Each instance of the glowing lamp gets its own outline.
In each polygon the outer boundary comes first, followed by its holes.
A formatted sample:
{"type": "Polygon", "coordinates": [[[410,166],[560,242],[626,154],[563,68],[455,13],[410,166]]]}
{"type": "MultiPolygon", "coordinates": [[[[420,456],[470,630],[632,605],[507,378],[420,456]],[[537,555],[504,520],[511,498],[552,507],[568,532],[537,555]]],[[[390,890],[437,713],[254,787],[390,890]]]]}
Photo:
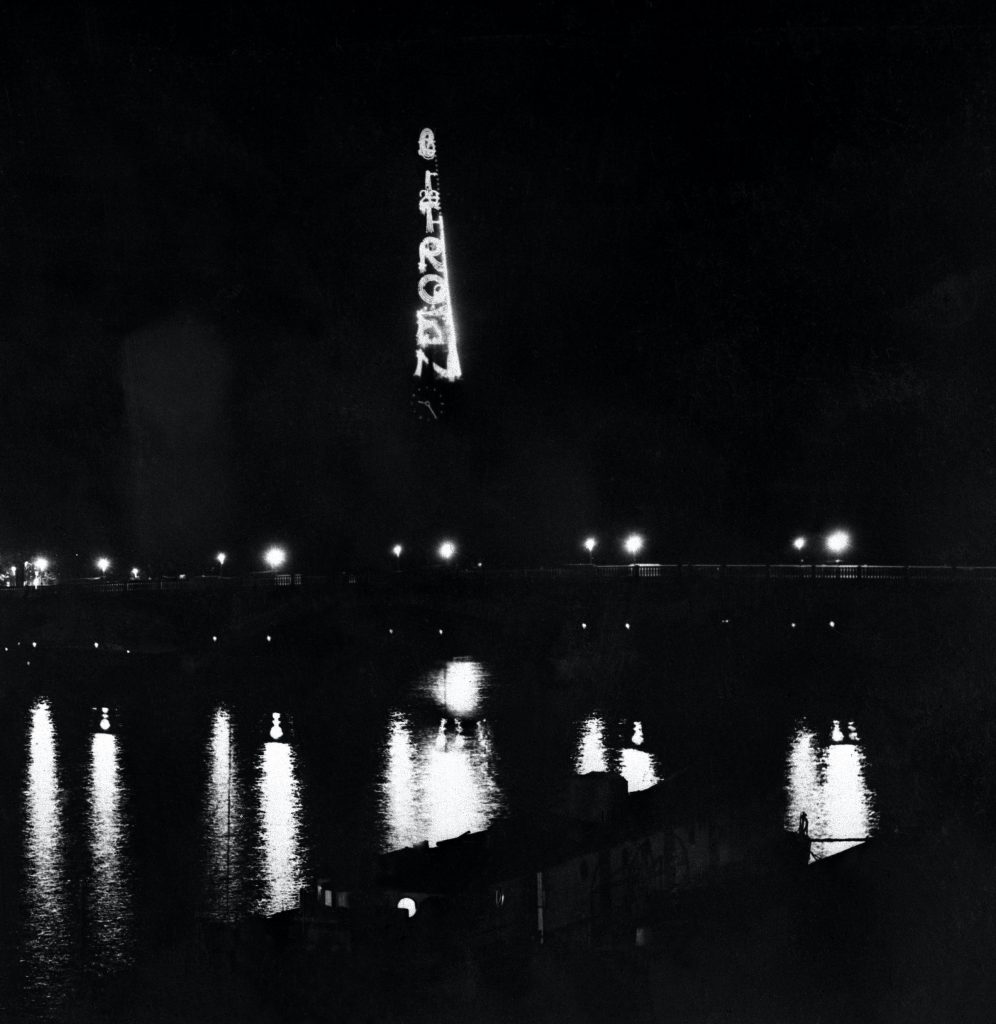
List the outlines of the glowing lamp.
{"type": "Polygon", "coordinates": [[[49,568],[49,562],[45,557],[38,556],[33,563],[35,568],[38,572],[43,573],[49,568]]]}
{"type": "Polygon", "coordinates": [[[280,725],[280,713],[272,713],[272,725],[269,733],[271,738],[275,741],[281,739],[283,735],[283,731],[280,725]]]}
{"type": "Polygon", "coordinates": [[[850,546],[851,541],[848,532],[841,530],[837,530],[829,535],[826,540],[827,549],[833,554],[838,555],[847,550],[850,546]]]}
{"type": "Polygon", "coordinates": [[[400,558],[403,548],[401,544],[396,544],[392,549],[393,554],[396,558],[400,558]]]}
{"type": "Polygon", "coordinates": [[[405,910],[410,918],[414,916],[417,910],[416,902],[411,897],[403,897],[397,904],[398,909],[405,910]]]}
{"type": "Polygon", "coordinates": [[[224,566],[227,556],[225,552],[219,552],[215,557],[220,566],[224,566]]]}
{"type": "Polygon", "coordinates": [[[450,541],[444,541],[440,546],[438,550],[439,556],[445,560],[449,561],[456,553],[456,547],[454,543],[450,541]]]}
{"type": "Polygon", "coordinates": [[[632,534],[624,541],[624,547],[628,554],[635,556],[642,548],[644,543],[642,536],[636,534],[632,534]]]}
{"type": "Polygon", "coordinates": [[[806,538],[801,536],[795,538],[792,542],[792,546],[798,551],[802,551],[806,544],[806,538]]]}
{"type": "Polygon", "coordinates": [[[101,557],[96,560],[95,564],[103,576],[112,563],[105,557],[101,557]]]}
{"type": "Polygon", "coordinates": [[[272,547],[265,552],[264,560],[271,569],[276,570],[282,566],[286,560],[286,553],[281,547],[272,547]]]}

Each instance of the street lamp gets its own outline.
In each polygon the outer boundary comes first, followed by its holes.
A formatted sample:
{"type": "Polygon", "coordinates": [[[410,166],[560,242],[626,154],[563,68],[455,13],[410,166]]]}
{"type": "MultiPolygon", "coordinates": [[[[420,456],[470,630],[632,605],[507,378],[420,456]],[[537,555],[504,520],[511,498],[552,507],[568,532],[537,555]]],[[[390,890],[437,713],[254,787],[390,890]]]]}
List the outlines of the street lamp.
{"type": "Polygon", "coordinates": [[[587,550],[589,557],[589,563],[592,563],[593,559],[593,551],[596,546],[597,542],[594,537],[589,537],[583,542],[583,547],[587,550]]]}
{"type": "Polygon", "coordinates": [[[219,563],[219,576],[223,569],[227,556],[225,552],[220,552],[215,556],[215,560],[219,563]]]}
{"type": "MultiPolygon", "coordinates": [[[[850,547],[851,539],[848,533],[842,530],[837,530],[830,534],[826,539],[826,547],[833,555],[840,556],[850,547]]],[[[838,556],[837,561],[840,560],[838,556]]]]}
{"type": "Polygon", "coordinates": [[[397,571],[400,571],[400,559],[403,549],[402,544],[395,544],[392,549],[392,553],[395,557],[397,562],[397,571]]]}
{"type": "Polygon", "coordinates": [[[439,556],[448,562],[452,559],[456,552],[456,547],[454,543],[447,540],[442,543],[439,548],[438,551],[439,556]]]}
{"type": "Polygon", "coordinates": [[[635,557],[642,548],[644,543],[642,536],[635,534],[631,534],[626,539],[624,543],[625,550],[631,555],[635,557]]]}
{"type": "Polygon", "coordinates": [[[96,560],[96,566],[101,573],[102,580],[106,576],[106,572],[112,563],[105,557],[101,557],[96,560]]]}
{"type": "Polygon", "coordinates": [[[140,569],[137,567],[133,567],[130,574],[133,580],[138,580],[140,575],[140,569]]]}
{"type": "Polygon", "coordinates": [[[268,566],[275,572],[283,565],[286,560],[286,553],[282,548],[274,546],[267,550],[264,556],[264,559],[268,566]]]}
{"type": "Polygon", "coordinates": [[[801,552],[806,545],[806,538],[802,536],[798,536],[793,540],[792,545],[797,551],[801,552]]]}

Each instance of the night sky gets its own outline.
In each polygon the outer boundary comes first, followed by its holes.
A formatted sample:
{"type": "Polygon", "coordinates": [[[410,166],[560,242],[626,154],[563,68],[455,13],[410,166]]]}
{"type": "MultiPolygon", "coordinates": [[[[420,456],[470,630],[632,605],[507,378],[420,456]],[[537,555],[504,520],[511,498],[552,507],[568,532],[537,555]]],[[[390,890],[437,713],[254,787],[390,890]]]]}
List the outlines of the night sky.
{"type": "Polygon", "coordinates": [[[646,533],[648,561],[774,561],[788,558],[793,535],[849,527],[861,562],[996,561],[996,356],[996,45],[990,32],[946,26],[924,7],[915,22],[881,27],[825,20],[680,27],[649,2],[611,20],[547,3],[526,16],[413,11],[406,24],[348,7],[335,22],[232,5],[189,21],[161,6],[155,15],[81,7],[60,20],[7,12],[0,106],[0,335],[4,352],[0,412],[0,558],[44,550],[72,573],[104,551],[118,563],[199,572],[219,548],[232,552],[235,570],[255,568],[262,544],[284,540],[299,572],[391,566],[390,545],[404,543],[414,565],[445,535],[457,540],[467,564],[552,564],[578,559],[587,533],[601,537],[600,558],[618,561],[618,538],[633,528],[646,533]],[[464,373],[443,422],[422,424],[410,415],[422,168],[415,146],[426,124],[436,132],[451,281],[464,373]]]}

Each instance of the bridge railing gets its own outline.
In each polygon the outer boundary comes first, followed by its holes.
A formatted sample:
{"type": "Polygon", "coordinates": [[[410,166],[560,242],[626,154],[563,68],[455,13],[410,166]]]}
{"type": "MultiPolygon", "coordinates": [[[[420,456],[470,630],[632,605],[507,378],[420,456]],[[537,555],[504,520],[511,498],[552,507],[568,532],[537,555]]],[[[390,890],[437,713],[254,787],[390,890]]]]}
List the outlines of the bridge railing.
{"type": "MultiPolygon", "coordinates": [[[[669,580],[770,581],[793,580],[829,583],[835,581],[898,582],[996,581],[996,566],[827,564],[815,563],[756,564],[750,563],[650,563],[604,564],[579,563],[549,567],[456,570],[440,568],[376,574],[342,573],[326,577],[286,573],[261,573],[235,577],[205,576],[148,580],[70,580],[38,589],[48,593],[69,593],[80,590],[109,594],[174,591],[193,592],[239,589],[306,588],[319,589],[356,584],[390,588],[429,583],[444,586],[454,579],[468,581],[587,579],[604,580],[631,578],[669,580]]],[[[39,592],[33,587],[0,587],[0,599],[39,592]]]]}

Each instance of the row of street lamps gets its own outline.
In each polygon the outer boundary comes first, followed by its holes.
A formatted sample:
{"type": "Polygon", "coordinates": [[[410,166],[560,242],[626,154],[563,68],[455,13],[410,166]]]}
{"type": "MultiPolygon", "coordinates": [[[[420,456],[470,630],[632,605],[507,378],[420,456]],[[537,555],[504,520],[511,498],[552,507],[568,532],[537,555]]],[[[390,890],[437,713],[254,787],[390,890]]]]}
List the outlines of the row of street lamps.
{"type": "MultiPolygon", "coordinates": [[[[627,553],[634,556],[642,549],[644,542],[642,537],[637,534],[631,534],[623,541],[623,546],[627,553]]],[[[446,562],[450,562],[456,554],[456,546],[452,541],[446,540],[441,543],[437,551],[438,556],[446,562]]],[[[598,541],[593,537],[588,537],[583,544],[589,555],[589,561],[593,560],[593,553],[598,541]]],[[[400,567],[400,559],[405,548],[399,543],[393,546],[392,551],[400,567]]]]}
{"type": "MultiPolygon", "coordinates": [[[[824,541],[826,550],[834,556],[840,556],[851,547],[851,539],[848,532],[838,529],[827,535],[824,541]]],[[[807,546],[809,538],[801,534],[793,540],[792,545],[795,550],[801,554],[807,546]]]]}
{"type": "MultiPolygon", "coordinates": [[[[275,572],[285,564],[287,557],[286,551],[282,547],[272,546],[263,555],[263,560],[271,570],[275,572]]],[[[102,556],[95,560],[94,564],[100,573],[102,578],[106,577],[107,572],[111,567],[112,563],[109,558],[102,556]]],[[[39,573],[43,573],[48,569],[49,563],[47,559],[39,557],[32,564],[39,573]]],[[[218,552],[214,560],[219,564],[219,571],[223,568],[228,557],[225,552],[218,552]]],[[[132,580],[138,580],[141,575],[141,570],[134,566],[130,571],[129,575],[132,580]]]]}
{"type": "MultiPolygon", "coordinates": [[[[827,551],[838,557],[849,548],[851,543],[850,535],[845,530],[835,530],[824,539],[827,551]]],[[[272,546],[263,555],[263,560],[274,573],[285,564],[287,557],[286,551],[282,547],[272,546]]],[[[643,549],[644,539],[640,534],[632,533],[622,541],[623,550],[633,558],[643,549]]],[[[438,547],[437,554],[444,562],[451,563],[457,552],[456,544],[450,540],[445,540],[438,547]]],[[[593,553],[599,542],[594,536],[588,536],[581,545],[588,552],[589,562],[593,562],[593,553]]],[[[47,571],[50,562],[45,558],[40,556],[30,563],[39,575],[47,571]]],[[[94,561],[103,578],[113,563],[106,557],[102,556],[94,561]]],[[[800,535],[792,541],[793,548],[800,553],[807,547],[810,538],[800,535]]],[[[399,542],[391,549],[399,567],[404,548],[399,542]]],[[[215,557],[220,569],[223,568],[228,556],[225,552],[218,552],[215,557]]],[[[137,580],[140,576],[139,568],[131,568],[130,577],[137,580]]]]}

